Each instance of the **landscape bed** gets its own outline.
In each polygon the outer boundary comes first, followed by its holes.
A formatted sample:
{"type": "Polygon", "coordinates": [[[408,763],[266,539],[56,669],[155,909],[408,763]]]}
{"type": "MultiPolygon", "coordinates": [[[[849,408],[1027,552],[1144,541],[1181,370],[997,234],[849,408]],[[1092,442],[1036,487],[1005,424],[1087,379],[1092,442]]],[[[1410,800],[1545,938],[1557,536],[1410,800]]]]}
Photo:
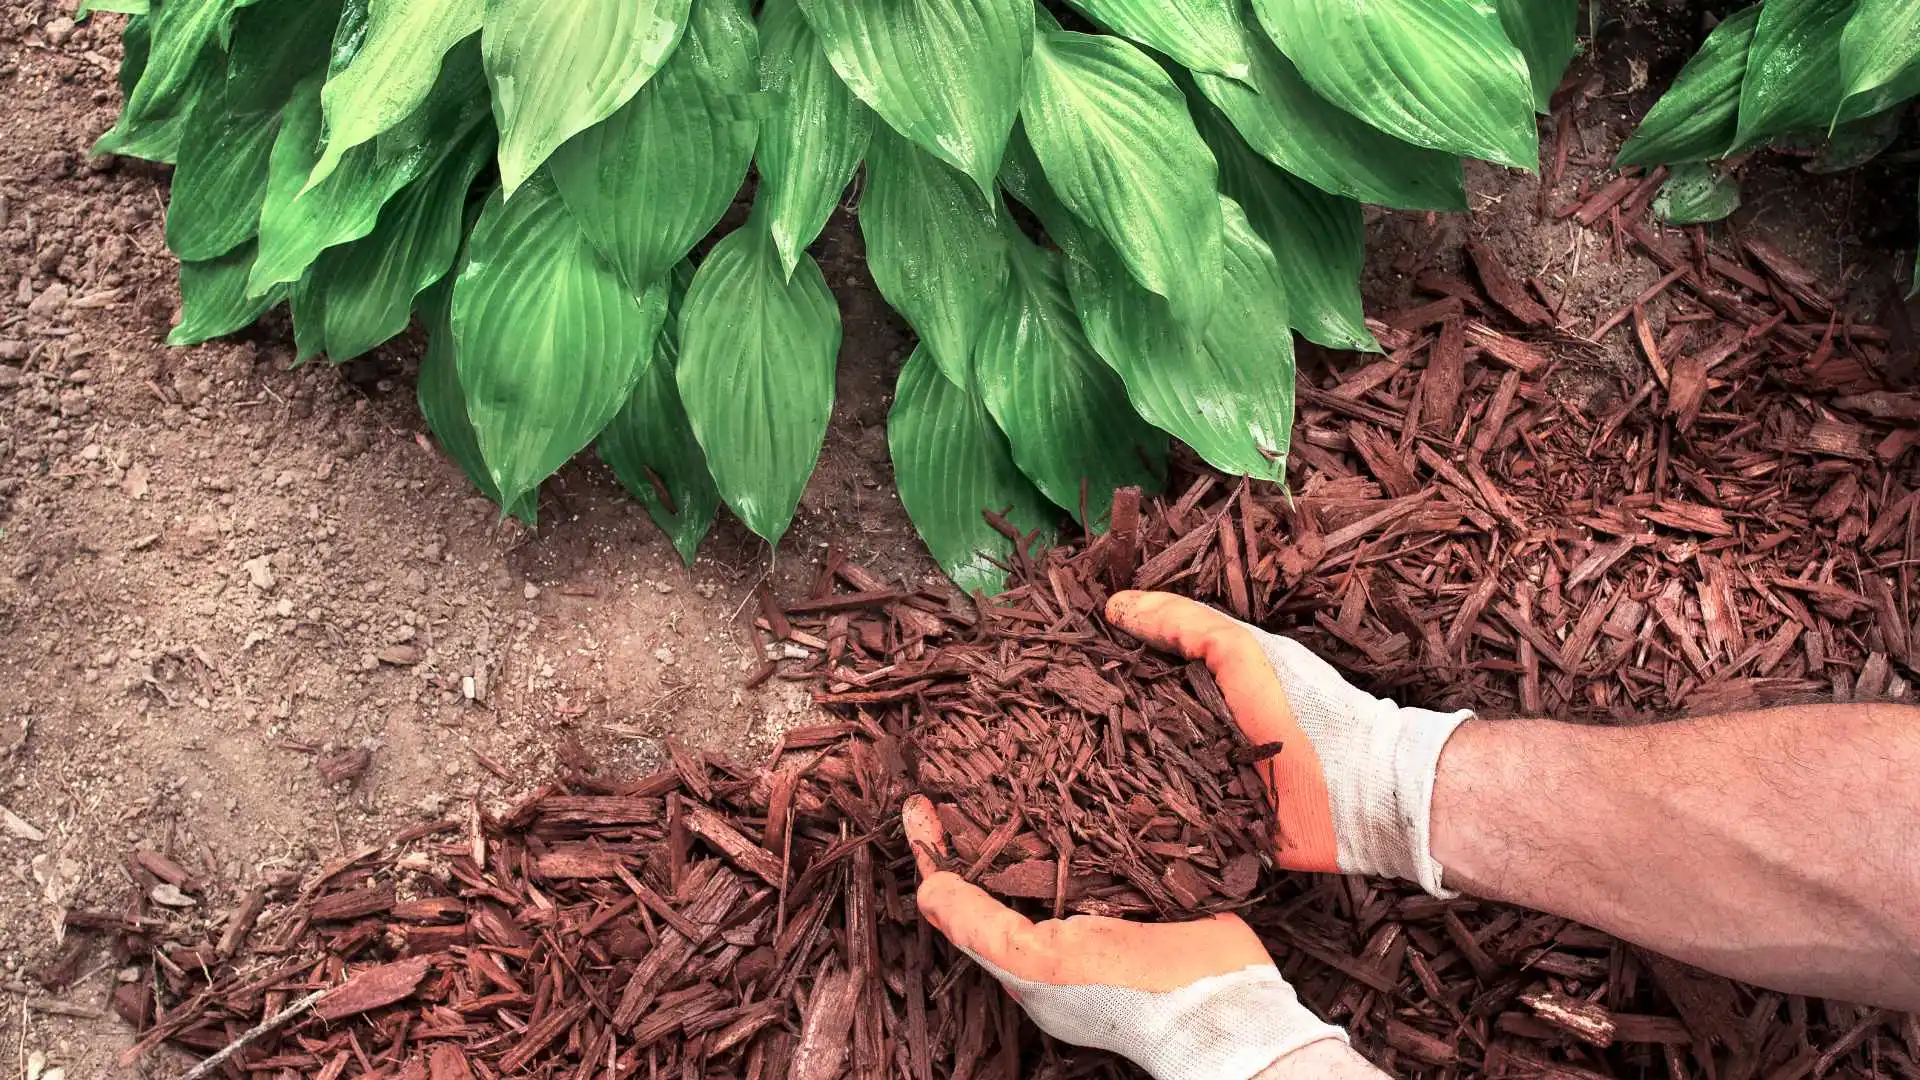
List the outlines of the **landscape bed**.
{"type": "MultiPolygon", "coordinates": [[[[808,597],[781,605],[766,595],[756,625],[812,658],[754,678],[805,678],[845,722],[794,730],[765,765],[750,768],[676,749],[670,769],[633,783],[601,778],[574,752],[565,777],[494,814],[473,808],[257,896],[219,934],[174,923],[141,900],[124,914],[74,913],[73,926],[109,931],[152,962],[168,1008],[156,1015],[146,982],[123,986],[114,1004],[146,1031],[141,1050],[169,1041],[208,1053],[315,990],[326,995],[223,1066],[230,1075],[489,1077],[526,1069],[552,1076],[992,1077],[1126,1074],[1113,1059],[1048,1043],[982,973],[913,916],[913,868],[897,826],[900,800],[923,788],[943,803],[962,871],[1037,915],[1078,910],[1160,917],[1237,907],[1263,936],[1305,1000],[1398,1076],[1882,1076],[1920,1060],[1920,1022],[1892,1012],[1776,994],[1704,974],[1556,917],[1467,899],[1440,902],[1404,885],[1248,869],[1266,824],[1244,768],[1270,749],[1236,742],[1204,674],[1109,630],[1098,612],[1114,587],[1169,588],[1300,635],[1376,688],[1411,700],[1600,719],[1759,704],[1783,695],[1907,696],[1893,665],[1914,669],[1909,573],[1915,539],[1912,396],[1876,389],[1877,333],[1850,324],[1812,278],[1766,247],[1724,248],[1621,226],[1621,251],[1640,248],[1672,272],[1626,312],[1656,376],[1577,396],[1562,379],[1587,356],[1576,340],[1529,326],[1529,297],[1487,250],[1469,252],[1479,283],[1428,271],[1421,284],[1438,299],[1382,321],[1386,358],[1304,391],[1293,495],[1192,467],[1168,499],[1120,494],[1114,529],[1089,543],[1040,551],[1017,541],[1012,590],[979,608],[943,591],[895,586],[831,554],[808,597]],[[1686,484],[1687,500],[1643,498],[1658,473],[1686,484]]],[[[1568,209],[1601,227],[1658,181],[1651,175],[1568,209]]],[[[150,854],[133,871],[149,887],[164,883],[150,854]]]]}

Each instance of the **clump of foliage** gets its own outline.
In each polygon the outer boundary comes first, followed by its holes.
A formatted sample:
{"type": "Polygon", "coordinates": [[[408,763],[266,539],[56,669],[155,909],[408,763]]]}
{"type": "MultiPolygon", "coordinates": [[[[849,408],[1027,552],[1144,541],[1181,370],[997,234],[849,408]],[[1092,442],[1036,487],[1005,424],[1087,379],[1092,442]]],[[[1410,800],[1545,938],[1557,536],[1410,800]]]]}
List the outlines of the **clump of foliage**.
{"type": "Polygon", "coordinates": [[[763,0],[520,0],[89,0],[94,8],[126,12],[123,115],[98,148],[176,164],[167,240],[181,260],[182,314],[170,340],[185,345],[235,331],[285,301],[301,357],[348,361],[422,320],[430,336],[418,389],[427,423],[483,492],[530,520],[539,483],[591,444],[689,559],[723,504],[769,542],[787,531],[831,415],[840,325],[834,296],[807,250],[864,165],[858,217],[874,282],[920,338],[900,377],[888,434],[902,502],[943,567],[965,588],[997,588],[1007,541],[982,518],[989,507],[1024,529],[1049,529],[1061,510],[1097,529],[1115,486],[1159,482],[1171,435],[1229,473],[1281,478],[1293,414],[1293,331],[1337,349],[1378,349],[1360,315],[1361,205],[1464,210],[1461,155],[1527,168],[1537,160],[1535,113],[1571,58],[1576,0],[1073,0],[763,0]],[[706,246],[749,179],[750,214],[706,246]]]}
{"type": "MultiPolygon", "coordinates": [[[[1816,172],[1840,171],[1865,163],[1894,143],[1911,101],[1920,96],[1920,4],[1912,0],[1763,0],[1721,20],[1622,149],[1619,165],[1671,165],[1671,177],[1655,208],[1672,223],[1689,224],[1722,219],[1739,207],[1739,185],[1729,165],[1749,152],[1773,144],[1818,146],[1807,168],[1816,172]]],[[[1914,288],[1920,293],[1919,267],[1914,288]]]]}

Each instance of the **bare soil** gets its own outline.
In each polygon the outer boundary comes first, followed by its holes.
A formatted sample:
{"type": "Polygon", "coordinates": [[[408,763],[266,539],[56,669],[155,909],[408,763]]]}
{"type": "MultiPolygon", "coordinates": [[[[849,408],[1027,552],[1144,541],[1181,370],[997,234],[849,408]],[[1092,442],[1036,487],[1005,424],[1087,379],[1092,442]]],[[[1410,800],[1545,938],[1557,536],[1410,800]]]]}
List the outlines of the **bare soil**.
{"type": "MultiPolygon", "coordinates": [[[[23,992],[61,943],[60,915],[69,905],[117,909],[130,887],[121,863],[136,845],[167,851],[209,883],[202,902],[212,925],[267,868],[307,865],[437,814],[449,803],[516,790],[551,770],[555,746],[570,739],[619,772],[652,768],[669,738],[741,757],[755,756],[784,728],[818,718],[804,690],[780,679],[744,688],[761,659],[751,625],[758,586],[798,593],[831,544],[883,577],[918,581],[934,575],[893,493],[884,432],[893,378],[910,339],[866,279],[856,229],[838,217],[817,249],[846,324],[834,421],[792,534],[776,553],[727,520],[689,569],[597,463],[580,461],[546,486],[537,533],[501,519],[427,439],[411,394],[415,347],[403,342],[344,369],[295,368],[285,323],[273,320],[237,339],[179,351],[160,343],[179,301],[162,231],[167,170],[87,155],[117,109],[118,18],[74,27],[65,0],[14,0],[0,17],[0,448],[0,807],[0,963],[0,1028],[22,1061],[36,1051],[77,1078],[107,1075],[130,1034],[120,1023],[29,1011],[23,992]],[[357,781],[329,787],[315,762],[352,747],[371,750],[371,769],[357,781]]],[[[1381,216],[1372,232],[1368,298],[1382,309],[1401,304],[1424,261],[1470,235],[1493,242],[1514,269],[1565,293],[1564,319],[1581,333],[1651,281],[1643,264],[1610,258],[1591,233],[1536,215],[1536,179],[1475,168],[1472,216],[1381,216]]],[[[1559,205],[1612,154],[1630,108],[1645,108],[1645,63],[1670,72],[1686,41],[1644,57],[1601,50],[1559,205]]],[[[1838,282],[1873,276],[1850,237],[1850,201],[1830,194],[1810,203],[1764,199],[1760,228],[1782,228],[1803,261],[1838,282]]],[[[119,971],[105,951],[87,955],[62,1000],[97,1009],[119,971]]],[[[1605,345],[1595,363],[1635,363],[1623,347],[1605,345]]]]}

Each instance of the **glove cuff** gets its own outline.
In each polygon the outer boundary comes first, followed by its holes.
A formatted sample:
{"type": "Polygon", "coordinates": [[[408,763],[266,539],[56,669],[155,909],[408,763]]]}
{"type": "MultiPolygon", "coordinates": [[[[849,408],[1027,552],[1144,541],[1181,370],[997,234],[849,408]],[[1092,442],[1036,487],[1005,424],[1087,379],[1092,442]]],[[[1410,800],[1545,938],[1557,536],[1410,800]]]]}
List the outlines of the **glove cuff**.
{"type": "Polygon", "coordinates": [[[1134,1060],[1157,1080],[1251,1080],[1281,1058],[1309,1044],[1329,1038],[1349,1042],[1346,1031],[1322,1021],[1300,1003],[1295,992],[1270,963],[1204,979],[1166,996],[1166,1008],[1152,1022],[1154,1045],[1142,1046],[1134,1060]]]}
{"type": "Polygon", "coordinates": [[[1475,715],[1468,709],[1446,714],[1423,709],[1397,707],[1381,699],[1372,699],[1378,707],[1367,726],[1363,751],[1329,771],[1337,837],[1340,845],[1340,867],[1344,872],[1397,877],[1415,882],[1432,895],[1446,900],[1458,895],[1443,888],[1443,869],[1431,854],[1432,800],[1438,761],[1445,744],[1459,725],[1475,715]]]}
{"type": "Polygon", "coordinates": [[[1440,899],[1451,899],[1459,895],[1443,886],[1443,868],[1432,854],[1432,805],[1439,758],[1455,729],[1475,715],[1470,709],[1445,714],[1422,709],[1402,709],[1403,724],[1394,755],[1396,801],[1406,825],[1412,872],[1407,875],[1427,892],[1440,899]]]}

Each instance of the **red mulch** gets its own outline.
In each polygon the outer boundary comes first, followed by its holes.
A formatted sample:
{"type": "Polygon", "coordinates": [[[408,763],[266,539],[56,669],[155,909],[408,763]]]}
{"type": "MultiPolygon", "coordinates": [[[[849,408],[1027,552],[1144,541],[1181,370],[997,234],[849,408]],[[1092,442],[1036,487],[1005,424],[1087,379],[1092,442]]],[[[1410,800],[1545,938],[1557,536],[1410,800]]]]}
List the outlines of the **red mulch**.
{"type": "Polygon", "coordinates": [[[145,902],[149,886],[195,887],[185,869],[151,852],[129,864],[141,895],[125,913],[72,912],[71,927],[110,934],[153,967],[153,981],[123,985],[113,1005],[145,1033],[138,1052],[168,1042],[209,1053],[314,989],[327,995],[220,1067],[227,1076],[432,1078],[555,1077],[946,1078],[1126,1075],[1111,1059],[1049,1044],[989,981],[913,916],[911,863],[897,830],[899,800],[921,788],[944,800],[958,869],[1031,911],[1169,917],[1243,909],[1307,1002],[1390,1072],[1421,1076],[1770,1078],[1920,1075],[1920,1024],[1913,1017],[1766,992],[1694,971],[1556,917],[1354,879],[1275,874],[1261,862],[1269,819],[1252,771],[1271,748],[1240,743],[1204,670],[1154,653],[1104,626],[1099,603],[1115,587],[1171,588],[1300,637],[1374,689],[1425,705],[1603,720],[1744,707],[1786,697],[1908,697],[1920,664],[1912,575],[1920,526],[1920,397],[1883,386],[1884,334],[1855,324],[1811,276],[1762,243],[1710,246],[1703,233],[1661,235],[1639,223],[1658,178],[1625,178],[1560,211],[1668,271],[1636,304],[1597,319],[1592,338],[1624,326],[1642,363],[1622,375],[1589,343],[1553,328],[1558,299],[1478,246],[1466,253],[1472,281],[1424,268],[1416,280],[1434,299],[1381,320],[1386,355],[1300,386],[1291,494],[1189,469],[1168,498],[1120,498],[1113,532],[1080,546],[1017,554],[1015,589],[982,609],[935,590],[896,587],[832,556],[808,599],[762,606],[761,630],[814,651],[796,670],[846,722],[789,732],[780,754],[754,768],[676,750],[671,769],[634,783],[610,781],[575,759],[563,779],[498,812],[470,812],[253,894],[225,926],[198,930],[145,902]]]}

